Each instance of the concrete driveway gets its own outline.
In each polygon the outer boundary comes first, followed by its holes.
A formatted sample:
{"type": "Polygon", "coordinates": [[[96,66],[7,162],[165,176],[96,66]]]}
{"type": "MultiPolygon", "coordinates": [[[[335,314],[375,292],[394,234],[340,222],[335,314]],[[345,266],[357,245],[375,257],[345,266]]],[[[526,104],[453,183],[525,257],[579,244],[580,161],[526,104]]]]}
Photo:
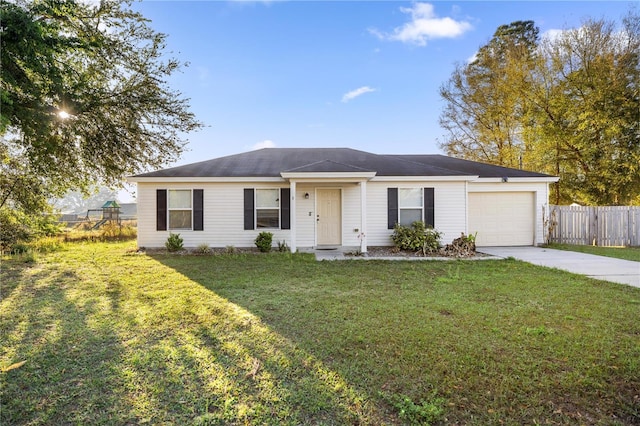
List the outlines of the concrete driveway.
{"type": "Polygon", "coordinates": [[[503,258],[510,257],[537,265],[563,270],[597,279],[640,287],[640,262],[630,261],[582,253],[537,247],[479,247],[476,251],[503,258]]]}

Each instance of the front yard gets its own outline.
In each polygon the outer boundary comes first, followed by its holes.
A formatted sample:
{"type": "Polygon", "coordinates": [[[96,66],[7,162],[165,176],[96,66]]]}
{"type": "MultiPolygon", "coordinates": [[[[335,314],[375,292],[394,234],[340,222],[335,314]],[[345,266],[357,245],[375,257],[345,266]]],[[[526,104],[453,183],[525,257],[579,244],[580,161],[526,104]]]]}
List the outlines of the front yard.
{"type": "Polygon", "coordinates": [[[135,253],[131,243],[75,243],[58,252],[3,260],[1,268],[0,340],[0,424],[372,424],[609,424],[632,425],[640,422],[640,289],[588,279],[515,261],[364,261],[316,262],[312,255],[250,254],[191,256],[135,253]]]}

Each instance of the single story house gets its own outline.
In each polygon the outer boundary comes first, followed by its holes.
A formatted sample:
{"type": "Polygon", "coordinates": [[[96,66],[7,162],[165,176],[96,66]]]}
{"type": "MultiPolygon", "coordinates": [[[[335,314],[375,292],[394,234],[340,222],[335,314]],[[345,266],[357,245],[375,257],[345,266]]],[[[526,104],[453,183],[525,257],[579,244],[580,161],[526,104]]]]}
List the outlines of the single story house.
{"type": "Polygon", "coordinates": [[[346,148],[266,148],[258,150],[132,176],[128,181],[137,183],[138,219],[138,246],[143,247],[163,247],[170,233],[180,233],[186,248],[206,244],[212,247],[252,247],[259,232],[268,231],[274,233],[274,242],[285,241],[294,253],[298,248],[351,247],[366,251],[368,246],[393,246],[391,237],[395,223],[407,224],[421,220],[443,233],[443,243],[447,243],[463,234],[477,234],[477,246],[537,245],[544,242],[548,205],[549,183],[558,181],[558,177],[437,155],[382,155],[346,148]]]}

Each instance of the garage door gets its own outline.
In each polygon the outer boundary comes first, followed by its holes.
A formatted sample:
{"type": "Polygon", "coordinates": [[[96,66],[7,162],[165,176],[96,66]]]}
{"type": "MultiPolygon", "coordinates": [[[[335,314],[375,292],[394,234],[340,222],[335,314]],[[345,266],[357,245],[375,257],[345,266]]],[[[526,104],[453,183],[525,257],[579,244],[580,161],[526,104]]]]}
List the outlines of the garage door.
{"type": "Polygon", "coordinates": [[[481,246],[513,246],[534,245],[534,227],[535,219],[534,196],[534,192],[503,192],[499,193],[469,193],[469,234],[477,233],[476,245],[481,246]]]}

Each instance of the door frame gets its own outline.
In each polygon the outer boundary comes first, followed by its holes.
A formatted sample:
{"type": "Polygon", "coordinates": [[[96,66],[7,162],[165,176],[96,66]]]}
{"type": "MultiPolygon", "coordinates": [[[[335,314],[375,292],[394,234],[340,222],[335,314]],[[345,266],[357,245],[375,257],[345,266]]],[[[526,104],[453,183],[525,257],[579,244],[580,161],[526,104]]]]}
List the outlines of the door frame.
{"type": "Polygon", "coordinates": [[[344,239],[343,230],[344,216],[343,207],[344,203],[342,187],[326,186],[328,187],[316,187],[314,191],[315,191],[314,209],[316,217],[316,220],[314,220],[314,244],[317,248],[319,246],[318,241],[318,226],[317,217],[319,213],[318,205],[319,205],[318,201],[319,199],[318,192],[324,190],[338,190],[340,194],[340,231],[339,229],[340,242],[336,244],[332,244],[322,245],[322,247],[335,247],[333,246],[341,247],[344,239]]]}

